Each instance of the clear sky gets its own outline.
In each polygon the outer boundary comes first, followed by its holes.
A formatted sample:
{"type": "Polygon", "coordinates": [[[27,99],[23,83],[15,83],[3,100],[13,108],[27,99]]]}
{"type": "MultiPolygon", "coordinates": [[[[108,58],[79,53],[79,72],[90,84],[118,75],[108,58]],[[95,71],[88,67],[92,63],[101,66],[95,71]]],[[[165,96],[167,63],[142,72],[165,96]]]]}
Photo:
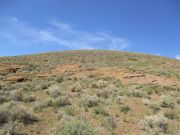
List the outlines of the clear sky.
{"type": "Polygon", "coordinates": [[[61,50],[84,49],[101,49],[118,50],[147,53],[175,58],[180,58],[180,0],[0,0],[0,56],[18,55],[61,50]]]}

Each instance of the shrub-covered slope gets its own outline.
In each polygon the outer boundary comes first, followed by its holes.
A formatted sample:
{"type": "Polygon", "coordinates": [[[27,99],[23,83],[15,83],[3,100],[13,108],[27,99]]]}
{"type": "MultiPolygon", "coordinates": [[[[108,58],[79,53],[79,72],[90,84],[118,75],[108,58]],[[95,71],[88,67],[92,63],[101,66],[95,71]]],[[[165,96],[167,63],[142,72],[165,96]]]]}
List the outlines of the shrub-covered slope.
{"type": "Polygon", "coordinates": [[[112,51],[103,51],[84,50],[80,51],[69,51],[49,53],[33,55],[9,57],[4,57],[0,58],[0,134],[7,134],[14,135],[18,134],[39,135],[138,135],[142,134],[159,135],[176,135],[180,133],[179,126],[180,128],[180,61],[156,56],[142,54],[112,51]]]}

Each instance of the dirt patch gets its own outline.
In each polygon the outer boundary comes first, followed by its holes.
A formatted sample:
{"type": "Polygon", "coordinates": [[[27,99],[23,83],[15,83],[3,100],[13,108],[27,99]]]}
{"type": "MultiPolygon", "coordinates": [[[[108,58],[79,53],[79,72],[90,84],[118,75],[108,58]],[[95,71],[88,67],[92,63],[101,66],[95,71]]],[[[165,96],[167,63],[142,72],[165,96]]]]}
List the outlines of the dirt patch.
{"type": "Polygon", "coordinates": [[[53,69],[51,70],[38,73],[36,76],[41,77],[51,76],[58,75],[71,75],[75,73],[76,72],[82,71],[81,70],[81,66],[77,64],[66,64],[62,65],[59,65],[53,69]]]}
{"type": "Polygon", "coordinates": [[[4,81],[9,82],[24,82],[28,80],[27,77],[23,76],[10,76],[12,77],[8,77],[4,79],[4,81]]]}
{"type": "Polygon", "coordinates": [[[156,83],[164,86],[180,86],[180,82],[178,79],[174,78],[169,78],[161,76],[156,76],[156,75],[140,73],[132,70],[116,67],[110,67],[100,68],[96,68],[91,70],[87,69],[81,67],[81,65],[75,64],[66,64],[64,65],[60,65],[51,70],[40,73],[39,73],[35,76],[42,77],[52,76],[56,75],[73,76],[77,77],[82,78],[86,76],[92,75],[97,76],[104,76],[113,77],[117,79],[119,79],[126,85],[128,85],[130,83],[136,83],[143,84],[156,83]]]}
{"type": "Polygon", "coordinates": [[[26,66],[22,65],[12,65],[4,64],[0,64],[0,73],[15,73],[20,69],[21,69],[26,66]]]}
{"type": "Polygon", "coordinates": [[[79,72],[74,73],[76,77],[81,77],[89,75],[98,75],[98,74],[103,76],[114,77],[117,79],[120,79],[124,84],[135,83],[143,84],[156,83],[161,85],[170,86],[180,86],[180,81],[174,78],[170,78],[159,76],[157,76],[149,74],[144,74],[133,71],[126,69],[120,68],[114,67],[116,68],[97,68],[91,71],[83,70],[79,72]]]}

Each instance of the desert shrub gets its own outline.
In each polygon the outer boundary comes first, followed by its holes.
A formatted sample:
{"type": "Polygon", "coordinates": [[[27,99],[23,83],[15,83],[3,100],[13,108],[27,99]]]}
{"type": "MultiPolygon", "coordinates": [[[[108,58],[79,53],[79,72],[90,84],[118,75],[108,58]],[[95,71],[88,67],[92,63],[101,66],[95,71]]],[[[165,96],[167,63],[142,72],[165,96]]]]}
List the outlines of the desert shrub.
{"type": "Polygon", "coordinates": [[[35,101],[36,101],[36,97],[33,95],[28,96],[24,97],[23,101],[27,103],[29,103],[35,101]]]}
{"type": "Polygon", "coordinates": [[[164,113],[164,117],[167,117],[169,119],[176,119],[178,114],[177,113],[176,111],[172,110],[168,111],[167,111],[164,113]]]}
{"type": "Polygon", "coordinates": [[[108,98],[111,94],[111,92],[107,89],[100,89],[96,91],[98,97],[108,98]]]}
{"type": "Polygon", "coordinates": [[[109,116],[107,120],[108,124],[111,128],[116,128],[117,126],[117,121],[114,117],[110,116],[109,116]]]}
{"type": "Polygon", "coordinates": [[[122,80],[117,79],[119,80],[115,80],[113,83],[115,87],[119,88],[124,87],[122,82],[120,81],[122,80]]]}
{"type": "Polygon", "coordinates": [[[5,124],[5,125],[3,129],[4,131],[4,135],[19,135],[19,132],[22,127],[22,125],[20,125],[20,124],[16,122],[10,121],[9,123],[5,124]]]}
{"type": "Polygon", "coordinates": [[[4,125],[3,124],[8,122],[9,118],[9,113],[6,112],[8,111],[0,109],[0,126],[4,125]]]}
{"type": "Polygon", "coordinates": [[[176,103],[179,104],[180,104],[180,97],[177,97],[176,99],[176,103]]]}
{"type": "Polygon", "coordinates": [[[3,95],[0,95],[0,104],[1,104],[7,101],[7,97],[3,95]]]}
{"type": "Polygon", "coordinates": [[[56,130],[55,135],[96,135],[98,134],[96,130],[91,126],[91,124],[84,120],[72,119],[68,121],[63,121],[63,124],[59,124],[59,125],[56,130]]]}
{"type": "Polygon", "coordinates": [[[123,105],[125,106],[121,106],[120,109],[120,111],[126,114],[127,113],[131,110],[129,106],[123,105]]]}
{"type": "Polygon", "coordinates": [[[172,97],[166,96],[161,96],[160,103],[161,107],[175,108],[174,107],[175,103],[172,97]]]}
{"type": "Polygon", "coordinates": [[[64,111],[58,111],[58,120],[61,120],[66,114],[64,111]]]}
{"type": "Polygon", "coordinates": [[[99,106],[95,108],[94,109],[94,113],[98,115],[108,116],[109,115],[108,111],[105,107],[99,106]]]}
{"type": "Polygon", "coordinates": [[[42,110],[42,109],[52,106],[52,102],[54,102],[50,99],[47,100],[42,102],[40,102],[35,104],[33,108],[34,112],[41,112],[42,110]]]}
{"type": "Polygon", "coordinates": [[[142,90],[146,92],[146,93],[150,95],[156,93],[154,94],[158,94],[162,92],[162,87],[161,89],[160,85],[154,84],[150,84],[146,85],[142,85],[142,90]]]}
{"type": "Polygon", "coordinates": [[[55,85],[51,86],[47,91],[47,94],[54,98],[59,97],[57,96],[63,95],[62,89],[57,85],[55,85]]]}
{"type": "Polygon", "coordinates": [[[117,96],[116,99],[116,103],[121,104],[122,104],[123,97],[121,96],[117,96]]]}
{"type": "Polygon", "coordinates": [[[116,134],[114,132],[114,130],[117,126],[117,120],[112,116],[108,116],[106,119],[102,120],[102,126],[106,127],[106,129],[108,129],[111,133],[112,135],[116,134]]]}
{"type": "Polygon", "coordinates": [[[127,96],[137,97],[140,98],[144,97],[148,97],[148,95],[144,92],[140,90],[131,90],[133,91],[129,91],[127,94],[127,96]]]}
{"type": "Polygon", "coordinates": [[[161,115],[155,115],[151,116],[145,116],[140,122],[140,124],[143,130],[144,130],[148,133],[146,134],[153,135],[157,135],[164,134],[168,133],[168,128],[169,126],[166,118],[161,115]]]}
{"type": "Polygon", "coordinates": [[[143,104],[145,105],[149,105],[150,104],[150,100],[146,98],[143,98],[143,104]]]}
{"type": "Polygon", "coordinates": [[[75,108],[71,106],[67,106],[64,111],[65,111],[66,114],[71,116],[75,116],[76,114],[77,113],[75,108]]]}
{"type": "Polygon", "coordinates": [[[97,96],[90,96],[86,98],[83,102],[84,106],[91,107],[98,106],[99,102],[99,100],[97,96]]]}
{"type": "Polygon", "coordinates": [[[20,90],[15,90],[11,92],[10,95],[10,99],[16,101],[23,101],[23,92],[20,90]]]}
{"type": "Polygon", "coordinates": [[[74,84],[74,85],[70,87],[70,90],[73,92],[81,92],[82,88],[82,85],[79,83],[78,83],[74,84]]]}
{"type": "Polygon", "coordinates": [[[107,81],[101,80],[96,81],[98,82],[93,82],[91,87],[94,88],[103,88],[107,86],[107,81]]]}
{"type": "Polygon", "coordinates": [[[1,106],[0,111],[0,115],[1,121],[0,119],[1,124],[4,124],[10,121],[10,120],[20,122],[24,124],[29,124],[34,122],[37,121],[37,118],[29,112],[25,111],[28,109],[26,108],[25,108],[19,104],[12,102],[8,103],[6,103],[1,106]]]}
{"type": "Polygon", "coordinates": [[[164,86],[161,88],[165,91],[176,91],[178,88],[177,87],[169,86],[164,86]]]}
{"type": "Polygon", "coordinates": [[[160,109],[160,104],[155,102],[150,104],[150,108],[152,109],[154,114],[158,112],[160,109]]]}
{"type": "Polygon", "coordinates": [[[30,83],[28,83],[23,87],[23,91],[26,92],[31,92],[36,90],[35,85],[30,83]]]}
{"type": "Polygon", "coordinates": [[[57,77],[56,78],[56,82],[58,83],[62,83],[64,80],[63,76],[59,76],[57,77]]]}
{"type": "Polygon", "coordinates": [[[63,107],[67,105],[71,105],[71,101],[70,101],[69,97],[65,96],[66,97],[59,97],[54,100],[52,104],[54,105],[52,106],[56,108],[57,107],[63,107]]]}
{"type": "Polygon", "coordinates": [[[44,81],[38,81],[38,84],[35,84],[35,89],[38,90],[44,90],[48,88],[49,87],[49,83],[44,81]]]}

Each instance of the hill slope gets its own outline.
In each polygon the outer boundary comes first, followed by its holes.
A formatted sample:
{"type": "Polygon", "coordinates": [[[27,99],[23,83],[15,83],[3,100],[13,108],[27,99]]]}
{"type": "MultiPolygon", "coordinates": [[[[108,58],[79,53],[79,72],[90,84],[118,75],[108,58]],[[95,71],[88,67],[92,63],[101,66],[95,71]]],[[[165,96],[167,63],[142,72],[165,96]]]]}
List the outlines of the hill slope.
{"type": "Polygon", "coordinates": [[[149,134],[178,134],[180,122],[180,98],[180,61],[156,56],[142,54],[112,51],[93,51],[88,50],[84,51],[67,51],[24,56],[6,57],[0,58],[0,133],[9,132],[17,132],[22,134],[39,135],[49,135],[53,134],[62,135],[70,134],[69,130],[74,129],[79,130],[76,132],[86,132],[94,134],[112,135],[110,134],[122,135],[126,134],[130,135],[149,134]],[[78,128],[81,124],[86,126],[78,128]]]}

